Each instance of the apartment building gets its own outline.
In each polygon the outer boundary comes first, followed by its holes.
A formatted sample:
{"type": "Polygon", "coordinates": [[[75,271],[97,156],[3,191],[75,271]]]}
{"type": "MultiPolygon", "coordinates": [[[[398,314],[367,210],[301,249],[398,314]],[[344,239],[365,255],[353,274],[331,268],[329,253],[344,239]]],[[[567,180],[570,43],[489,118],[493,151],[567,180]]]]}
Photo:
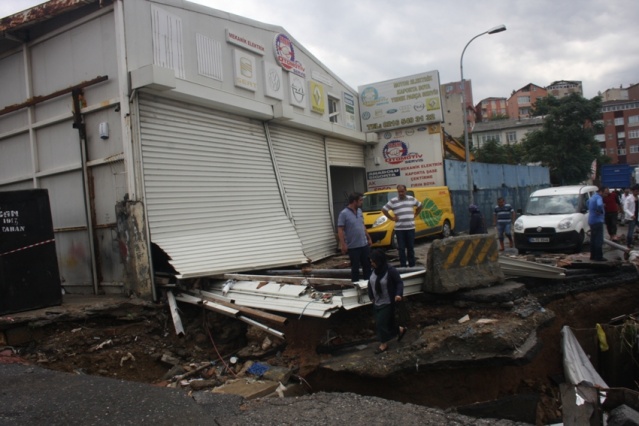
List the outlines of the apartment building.
{"type": "MultiPolygon", "coordinates": [[[[601,152],[611,158],[613,164],[628,164],[635,165],[639,164],[639,96],[634,92],[634,98],[626,100],[608,101],[603,103],[602,109],[603,133],[599,133],[596,137],[601,147],[601,152]]],[[[633,87],[637,88],[638,84],[633,87]]]]}
{"type": "Polygon", "coordinates": [[[562,98],[569,95],[573,93],[577,93],[583,96],[583,90],[581,81],[572,81],[562,80],[560,81],[556,81],[547,86],[546,89],[549,95],[551,95],[557,98],[562,98]]]}
{"type": "MultiPolygon", "coordinates": [[[[462,101],[462,85],[461,81],[440,84],[440,91],[442,100],[444,116],[444,121],[443,125],[447,133],[455,137],[458,137],[464,134],[464,128],[463,126],[464,120],[461,107],[462,101]]],[[[473,105],[472,84],[471,80],[465,80],[465,107],[466,117],[465,121],[468,127],[468,131],[471,132],[476,122],[476,115],[473,105]]]]}
{"type": "Polygon", "coordinates": [[[485,99],[480,102],[475,106],[476,116],[476,122],[488,121],[492,118],[500,116],[502,118],[508,115],[507,104],[507,99],[500,97],[490,97],[485,99]]]}
{"type": "Polygon", "coordinates": [[[543,87],[530,83],[513,92],[507,102],[508,114],[511,119],[521,119],[531,117],[533,107],[538,98],[546,97],[548,95],[548,91],[543,87]]]}
{"type": "Polygon", "coordinates": [[[472,134],[472,147],[480,149],[488,141],[493,140],[503,145],[520,143],[527,134],[535,130],[540,130],[543,125],[543,118],[539,117],[522,119],[510,119],[480,122],[476,123],[475,127],[472,134]]]}

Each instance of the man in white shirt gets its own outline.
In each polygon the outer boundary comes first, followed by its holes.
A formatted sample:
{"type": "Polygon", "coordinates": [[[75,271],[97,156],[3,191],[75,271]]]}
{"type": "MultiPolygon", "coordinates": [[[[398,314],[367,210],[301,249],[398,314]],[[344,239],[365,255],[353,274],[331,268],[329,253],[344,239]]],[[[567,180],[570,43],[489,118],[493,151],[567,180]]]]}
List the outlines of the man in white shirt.
{"type": "Polygon", "coordinates": [[[630,193],[624,198],[622,203],[624,214],[624,220],[628,226],[628,231],[626,237],[626,244],[628,248],[632,248],[634,240],[634,232],[637,221],[637,214],[636,210],[637,206],[637,197],[639,194],[639,185],[632,186],[632,193],[630,193]]]}
{"type": "Polygon", "coordinates": [[[391,199],[382,209],[382,213],[389,219],[395,222],[394,230],[397,240],[398,251],[401,267],[407,266],[414,267],[416,262],[414,250],[415,230],[415,219],[420,213],[423,207],[421,202],[410,195],[407,195],[407,190],[405,185],[397,185],[398,196],[391,199]],[[393,215],[388,214],[392,211],[393,215]]]}

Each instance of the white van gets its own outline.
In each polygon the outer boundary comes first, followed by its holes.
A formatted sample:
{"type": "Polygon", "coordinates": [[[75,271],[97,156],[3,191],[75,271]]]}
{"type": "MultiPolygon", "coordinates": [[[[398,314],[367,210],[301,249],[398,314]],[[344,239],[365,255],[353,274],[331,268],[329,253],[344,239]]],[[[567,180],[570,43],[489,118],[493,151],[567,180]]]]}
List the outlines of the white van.
{"type": "Polygon", "coordinates": [[[588,210],[588,201],[599,188],[591,185],[575,185],[547,188],[535,191],[530,196],[524,212],[516,221],[513,227],[516,247],[520,254],[533,250],[554,251],[569,251],[577,253],[581,251],[585,240],[589,239],[588,210]]]}

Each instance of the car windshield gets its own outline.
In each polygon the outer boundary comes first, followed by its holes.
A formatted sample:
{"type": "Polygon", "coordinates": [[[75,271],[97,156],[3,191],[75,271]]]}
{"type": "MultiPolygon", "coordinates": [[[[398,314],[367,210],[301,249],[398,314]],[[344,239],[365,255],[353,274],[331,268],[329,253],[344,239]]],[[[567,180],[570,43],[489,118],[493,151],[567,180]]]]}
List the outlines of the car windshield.
{"type": "Polygon", "coordinates": [[[578,212],[579,202],[579,195],[573,194],[567,195],[556,195],[531,197],[528,202],[526,209],[526,214],[531,215],[543,215],[566,214],[570,214],[578,212]]]}
{"type": "Polygon", "coordinates": [[[363,212],[368,212],[381,211],[383,206],[391,199],[397,196],[396,190],[391,192],[373,193],[364,195],[362,209],[363,212]]]}

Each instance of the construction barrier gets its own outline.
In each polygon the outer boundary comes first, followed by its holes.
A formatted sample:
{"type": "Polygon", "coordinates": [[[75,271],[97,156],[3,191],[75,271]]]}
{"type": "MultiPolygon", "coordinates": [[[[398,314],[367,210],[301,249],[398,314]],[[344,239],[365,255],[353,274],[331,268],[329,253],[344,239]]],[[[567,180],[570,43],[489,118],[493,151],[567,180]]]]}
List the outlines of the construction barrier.
{"type": "Polygon", "coordinates": [[[440,240],[435,240],[432,244],[428,253],[426,278],[424,284],[424,291],[432,293],[449,293],[464,289],[490,286],[504,281],[504,276],[499,263],[499,256],[497,242],[494,235],[482,234],[447,238],[440,240]]]}

